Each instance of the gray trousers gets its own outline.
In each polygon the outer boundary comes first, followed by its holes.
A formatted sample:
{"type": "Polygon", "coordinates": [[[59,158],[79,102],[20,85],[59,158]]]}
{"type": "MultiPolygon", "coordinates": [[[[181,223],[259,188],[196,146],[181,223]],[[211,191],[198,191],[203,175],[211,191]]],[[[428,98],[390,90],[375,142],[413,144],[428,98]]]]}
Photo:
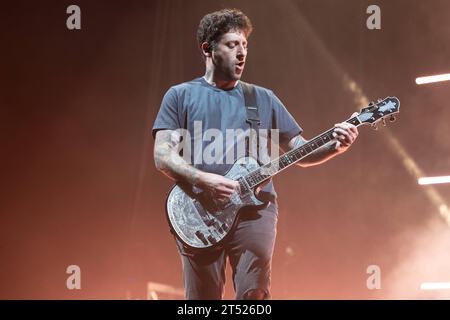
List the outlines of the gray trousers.
{"type": "Polygon", "coordinates": [[[268,207],[260,210],[250,209],[244,209],[240,214],[240,219],[234,231],[222,249],[205,253],[193,253],[184,248],[180,242],[176,239],[182,263],[184,287],[186,299],[193,300],[222,299],[224,291],[226,260],[228,256],[232,269],[233,283],[237,300],[244,299],[247,292],[254,289],[264,290],[266,299],[270,298],[271,263],[276,235],[276,228],[278,217],[278,210],[275,204],[271,203],[268,207]]]}

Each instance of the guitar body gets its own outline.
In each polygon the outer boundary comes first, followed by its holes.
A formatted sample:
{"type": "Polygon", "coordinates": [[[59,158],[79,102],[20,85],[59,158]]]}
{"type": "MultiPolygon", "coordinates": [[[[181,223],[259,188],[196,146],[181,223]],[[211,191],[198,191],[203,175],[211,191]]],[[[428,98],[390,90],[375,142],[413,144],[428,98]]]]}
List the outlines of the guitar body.
{"type": "MultiPolygon", "coordinates": [[[[171,190],[168,195],[166,203],[166,212],[170,227],[179,240],[191,250],[202,250],[213,249],[221,245],[232,232],[237,222],[239,211],[241,208],[252,206],[256,208],[264,207],[266,204],[256,198],[254,191],[242,182],[241,187],[241,193],[235,192],[227,203],[220,203],[210,195],[197,188],[188,185],[180,184],[176,184],[171,190]]],[[[249,157],[243,157],[236,161],[225,176],[230,179],[237,180],[260,167],[256,159],[249,157]]]]}

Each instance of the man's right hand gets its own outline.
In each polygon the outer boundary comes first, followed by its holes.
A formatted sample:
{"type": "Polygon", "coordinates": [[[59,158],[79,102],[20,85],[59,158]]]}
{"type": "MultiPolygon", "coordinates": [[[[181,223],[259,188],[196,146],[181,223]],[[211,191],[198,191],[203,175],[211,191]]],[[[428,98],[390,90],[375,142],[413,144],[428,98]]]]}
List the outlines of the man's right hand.
{"type": "Polygon", "coordinates": [[[199,180],[197,186],[204,190],[212,195],[215,199],[224,201],[229,199],[234,192],[239,190],[239,182],[225,177],[217,174],[212,173],[202,172],[199,177],[199,180]]]}

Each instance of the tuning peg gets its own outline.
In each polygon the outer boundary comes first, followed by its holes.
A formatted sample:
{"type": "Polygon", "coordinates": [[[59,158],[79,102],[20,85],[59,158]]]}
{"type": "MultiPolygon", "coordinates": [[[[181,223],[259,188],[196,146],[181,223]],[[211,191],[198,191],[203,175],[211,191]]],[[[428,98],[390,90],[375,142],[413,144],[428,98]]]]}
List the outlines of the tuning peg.
{"type": "Polygon", "coordinates": [[[371,125],[372,129],[376,131],[377,129],[378,131],[378,128],[376,124],[375,123],[371,125]]]}
{"type": "Polygon", "coordinates": [[[394,115],[391,115],[390,120],[389,118],[390,122],[394,122],[396,119],[394,115]]]}
{"type": "Polygon", "coordinates": [[[383,126],[386,126],[386,122],[384,118],[382,118],[382,122],[383,126]]]}

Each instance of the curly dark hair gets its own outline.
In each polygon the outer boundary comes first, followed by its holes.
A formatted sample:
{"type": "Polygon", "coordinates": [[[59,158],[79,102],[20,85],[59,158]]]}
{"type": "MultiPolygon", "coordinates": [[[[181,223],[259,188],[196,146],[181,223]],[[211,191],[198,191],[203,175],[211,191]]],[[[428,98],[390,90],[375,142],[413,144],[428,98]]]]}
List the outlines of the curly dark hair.
{"type": "Polygon", "coordinates": [[[214,50],[223,35],[231,30],[241,30],[246,36],[248,38],[253,29],[250,19],[241,11],[238,9],[223,9],[207,14],[201,20],[197,32],[197,39],[200,49],[203,42],[207,42],[209,44],[210,50],[214,50]]]}

